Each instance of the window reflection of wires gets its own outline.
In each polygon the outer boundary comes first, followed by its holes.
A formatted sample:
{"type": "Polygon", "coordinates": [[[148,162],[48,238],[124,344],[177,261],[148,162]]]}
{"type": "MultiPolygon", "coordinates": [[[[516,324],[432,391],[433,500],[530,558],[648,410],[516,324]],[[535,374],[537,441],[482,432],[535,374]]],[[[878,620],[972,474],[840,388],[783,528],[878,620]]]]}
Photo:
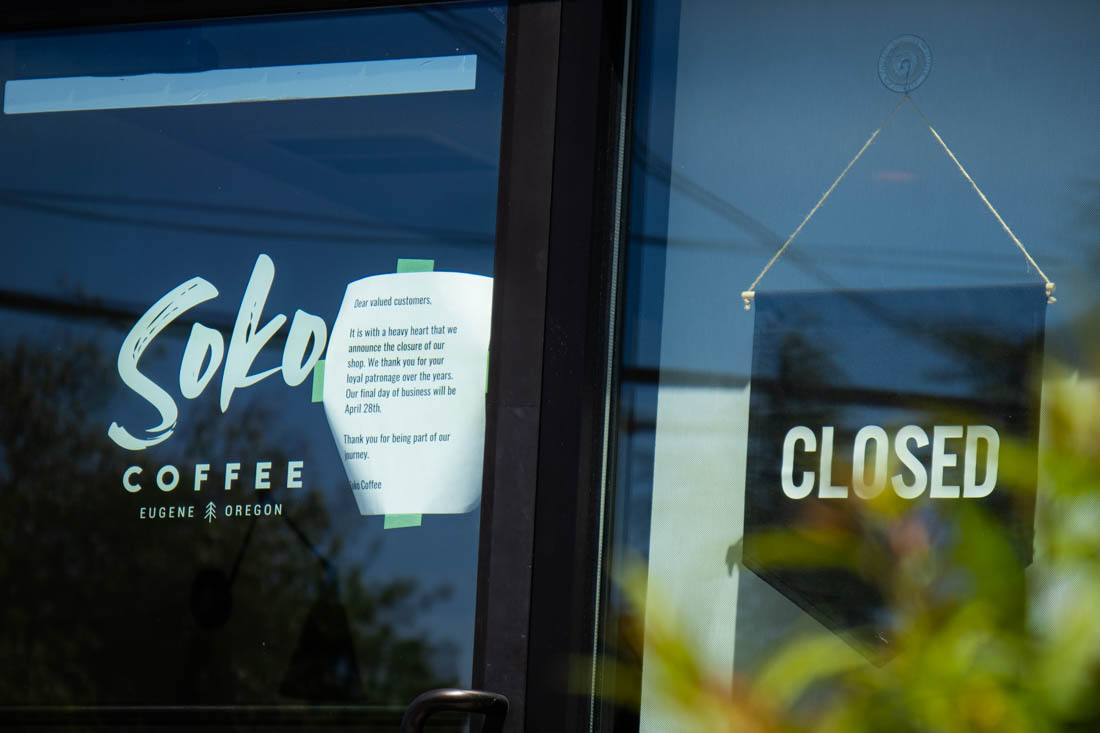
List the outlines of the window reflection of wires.
{"type": "MultiPolygon", "coordinates": [[[[1006,259],[1001,269],[992,261],[988,252],[968,252],[953,251],[951,264],[918,253],[900,254],[894,251],[870,251],[866,248],[836,243],[804,243],[802,248],[792,248],[786,256],[799,269],[829,287],[841,287],[838,280],[816,264],[815,260],[825,257],[829,262],[853,268],[903,267],[907,270],[919,269],[938,272],[948,269],[990,275],[998,268],[1006,275],[1017,273],[1019,269],[1013,262],[1006,259]],[[958,262],[967,257],[970,262],[958,262]]],[[[729,239],[675,238],[676,244],[692,250],[731,253],[754,249],[771,255],[782,243],[783,238],[758,219],[726,199],[682,173],[673,170],[669,163],[655,154],[644,144],[638,144],[634,156],[643,172],[659,181],[663,180],[680,194],[735,225],[748,235],[748,240],[733,241],[729,239]]],[[[641,232],[631,234],[632,240],[647,246],[667,245],[668,237],[641,232]]],[[[1056,265],[1060,264],[1057,255],[1044,253],[1044,258],[1056,265]]]]}
{"type": "MultiPolygon", "coordinates": [[[[642,171],[734,224],[747,233],[757,248],[771,255],[782,243],[784,239],[757,219],[727,200],[688,177],[674,170],[669,162],[656,155],[642,142],[636,146],[634,156],[642,171]]],[[[793,264],[832,290],[844,295],[854,304],[900,334],[906,334],[950,355],[950,345],[926,330],[918,313],[911,319],[903,319],[877,308],[864,291],[844,287],[839,280],[817,264],[815,258],[794,250],[789,256],[793,264]]],[[[738,248],[728,240],[717,242],[688,241],[683,244],[700,249],[731,252],[738,248]]],[[[669,238],[631,234],[632,240],[646,246],[668,246],[669,238]]],[[[852,251],[851,259],[859,259],[858,266],[882,267],[881,261],[875,262],[860,256],[862,251],[852,251]]],[[[988,255],[980,255],[986,258],[977,266],[984,274],[991,271],[988,255]]],[[[930,259],[926,265],[938,271],[944,269],[943,262],[930,259]]],[[[918,265],[910,262],[904,264],[907,269],[915,269],[918,265]]],[[[817,259],[822,255],[820,248],[816,253],[817,259]]],[[[835,257],[830,255],[827,260],[836,261],[835,257]]]]}
{"type": "Polygon", "coordinates": [[[315,214],[274,209],[178,201],[164,199],[78,194],[44,190],[0,189],[0,206],[77,219],[188,232],[252,238],[299,241],[310,244],[321,242],[350,244],[432,242],[472,246],[492,246],[493,238],[487,233],[443,229],[365,218],[315,214]],[[299,229],[271,226],[275,221],[299,223],[323,228],[299,229]],[[263,227],[238,223],[257,219],[269,226],[263,227]],[[178,213],[182,216],[155,216],[150,213],[158,211],[178,213]],[[197,223],[195,214],[202,214],[203,220],[197,223]],[[224,223],[214,223],[217,219],[228,220],[224,223]]]}

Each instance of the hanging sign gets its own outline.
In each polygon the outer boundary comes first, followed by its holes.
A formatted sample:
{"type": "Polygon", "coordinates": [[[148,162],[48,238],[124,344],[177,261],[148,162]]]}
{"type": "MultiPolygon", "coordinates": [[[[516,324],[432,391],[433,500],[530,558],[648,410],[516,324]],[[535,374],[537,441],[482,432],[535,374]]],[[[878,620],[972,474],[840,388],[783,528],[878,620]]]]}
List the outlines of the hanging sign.
{"type": "Polygon", "coordinates": [[[1038,434],[1039,394],[1046,298],[1043,285],[974,288],[772,293],[757,293],[750,402],[745,507],[744,564],[821,623],[867,650],[890,643],[889,610],[875,576],[892,561],[891,526],[919,517],[938,528],[932,542],[951,542],[951,517],[962,505],[979,504],[1001,523],[1018,548],[1023,566],[1030,562],[1035,486],[1010,485],[998,466],[1007,442],[1035,446],[1038,434]],[[784,562],[775,538],[805,536],[841,527],[856,549],[845,563],[784,562]],[[887,492],[895,494],[902,509],[899,516],[867,522],[867,503],[887,492]]]}

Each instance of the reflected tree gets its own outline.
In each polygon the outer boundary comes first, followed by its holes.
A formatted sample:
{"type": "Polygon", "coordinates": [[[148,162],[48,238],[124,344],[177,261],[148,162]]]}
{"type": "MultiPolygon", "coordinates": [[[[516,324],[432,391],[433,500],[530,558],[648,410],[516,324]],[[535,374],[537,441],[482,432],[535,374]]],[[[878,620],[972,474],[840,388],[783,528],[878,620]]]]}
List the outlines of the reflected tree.
{"type": "MultiPolygon", "coordinates": [[[[208,496],[163,494],[148,486],[141,496],[144,504],[200,502],[194,519],[143,521],[119,482],[126,466],[140,465],[147,483],[167,461],[182,466],[261,456],[274,462],[308,454],[308,445],[294,445],[277,434],[275,418],[256,401],[224,415],[213,408],[197,416],[195,429],[174,454],[123,453],[107,437],[103,416],[109,397],[103,387],[118,380],[113,361],[99,346],[105,335],[72,328],[49,333],[47,338],[10,341],[0,347],[0,582],[7,600],[0,607],[0,705],[230,704],[327,703],[403,704],[426,688],[453,685],[453,650],[415,628],[417,616],[448,597],[448,587],[424,589],[414,577],[365,580],[374,552],[353,564],[340,559],[345,539],[332,526],[322,492],[315,489],[279,495],[283,514],[236,521],[204,521],[200,511],[208,496]]],[[[236,501],[252,501],[256,494],[239,494],[236,501]]]]}

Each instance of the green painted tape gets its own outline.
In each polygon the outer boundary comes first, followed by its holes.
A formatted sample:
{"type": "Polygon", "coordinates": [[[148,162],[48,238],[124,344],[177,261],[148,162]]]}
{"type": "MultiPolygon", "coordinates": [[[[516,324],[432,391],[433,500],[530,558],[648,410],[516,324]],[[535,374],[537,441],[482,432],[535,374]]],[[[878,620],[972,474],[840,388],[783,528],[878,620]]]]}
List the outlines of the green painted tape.
{"type": "Polygon", "coordinates": [[[422,525],[422,514],[392,514],[384,516],[384,529],[389,529],[413,527],[422,525]]]}
{"type": "MultiPolygon", "coordinates": [[[[399,258],[397,262],[396,273],[429,272],[434,271],[434,259],[413,259],[399,258]]],[[[422,516],[418,514],[397,514],[393,515],[385,515],[383,529],[391,529],[420,526],[422,522],[422,516]]]]}
{"type": "Polygon", "coordinates": [[[318,360],[313,370],[312,381],[312,394],[311,401],[314,403],[323,402],[323,388],[325,369],[325,360],[318,360]]]}
{"type": "Polygon", "coordinates": [[[397,261],[396,273],[427,272],[434,271],[434,259],[406,259],[402,258],[397,261]]]}

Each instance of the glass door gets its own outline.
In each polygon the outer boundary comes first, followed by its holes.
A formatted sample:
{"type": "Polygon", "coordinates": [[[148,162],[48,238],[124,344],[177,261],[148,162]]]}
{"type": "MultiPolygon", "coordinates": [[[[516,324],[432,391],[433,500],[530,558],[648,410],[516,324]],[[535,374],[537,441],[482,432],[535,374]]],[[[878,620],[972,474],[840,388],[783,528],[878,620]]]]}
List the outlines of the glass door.
{"type": "Polygon", "coordinates": [[[620,341],[610,527],[598,657],[604,663],[594,730],[824,729],[919,730],[978,729],[976,708],[997,705],[1019,725],[1096,725],[1095,684],[1079,681],[1098,657],[1095,622],[1082,621],[1072,641],[1063,635],[1072,609],[1090,605],[1096,543],[1074,528],[1095,501],[1097,360],[1097,85],[1093,82],[1100,17],[1095,2],[786,3],[685,0],[641,4],[623,318],[620,341]],[[963,650],[960,628],[971,622],[1017,666],[994,671],[986,651],[963,650]],[[1052,658],[1062,641],[1075,653],[1052,658]]]}
{"type": "Polygon", "coordinates": [[[3,113],[0,117],[0,216],[6,265],[0,278],[0,371],[5,387],[0,452],[0,580],[7,599],[0,613],[0,716],[31,722],[191,721],[396,723],[408,702],[426,689],[473,686],[481,508],[508,12],[503,3],[458,4],[228,20],[11,33],[0,36],[3,113]]]}

